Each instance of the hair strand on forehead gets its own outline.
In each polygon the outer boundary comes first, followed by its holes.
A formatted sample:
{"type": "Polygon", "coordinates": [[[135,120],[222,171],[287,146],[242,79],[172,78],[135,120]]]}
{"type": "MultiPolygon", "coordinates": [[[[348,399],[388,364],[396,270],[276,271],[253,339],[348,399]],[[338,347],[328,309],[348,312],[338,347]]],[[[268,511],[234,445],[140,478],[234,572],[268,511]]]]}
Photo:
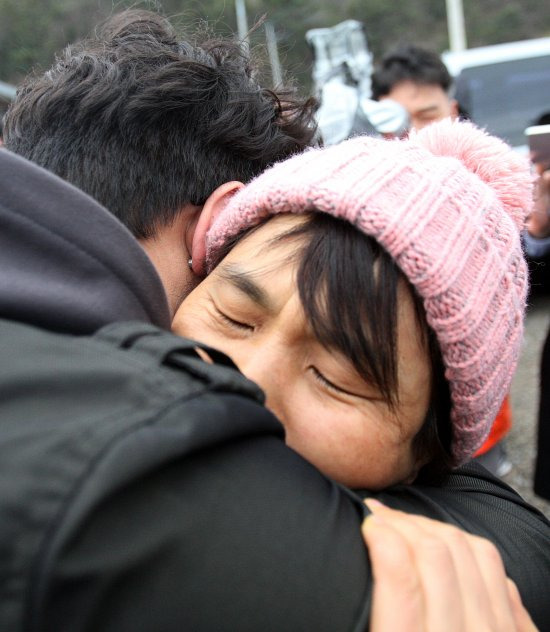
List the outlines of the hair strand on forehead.
{"type": "Polygon", "coordinates": [[[334,349],[349,359],[360,376],[378,389],[385,402],[395,410],[399,403],[398,349],[398,304],[403,291],[408,292],[412,301],[420,342],[427,352],[431,368],[431,386],[430,401],[423,425],[414,440],[413,447],[419,461],[427,464],[421,470],[421,477],[427,482],[438,482],[451,470],[452,460],[450,455],[452,436],[450,417],[450,393],[436,336],[427,323],[421,298],[387,252],[371,237],[359,231],[348,222],[324,213],[312,213],[307,221],[275,238],[275,243],[292,239],[299,240],[302,246],[296,253],[297,263],[297,281],[300,298],[306,317],[319,341],[326,346],[334,349]]]}

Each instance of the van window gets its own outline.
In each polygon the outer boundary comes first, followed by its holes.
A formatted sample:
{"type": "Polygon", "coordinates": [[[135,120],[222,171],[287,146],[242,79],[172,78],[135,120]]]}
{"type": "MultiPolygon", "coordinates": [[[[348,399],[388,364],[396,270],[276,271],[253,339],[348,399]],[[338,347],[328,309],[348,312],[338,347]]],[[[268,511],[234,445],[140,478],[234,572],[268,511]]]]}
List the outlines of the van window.
{"type": "Polygon", "coordinates": [[[467,115],[478,125],[485,128],[491,133],[504,139],[513,146],[525,145],[524,129],[543,113],[550,112],[550,55],[542,56],[472,67],[464,69],[456,79],[456,98],[467,115]]]}

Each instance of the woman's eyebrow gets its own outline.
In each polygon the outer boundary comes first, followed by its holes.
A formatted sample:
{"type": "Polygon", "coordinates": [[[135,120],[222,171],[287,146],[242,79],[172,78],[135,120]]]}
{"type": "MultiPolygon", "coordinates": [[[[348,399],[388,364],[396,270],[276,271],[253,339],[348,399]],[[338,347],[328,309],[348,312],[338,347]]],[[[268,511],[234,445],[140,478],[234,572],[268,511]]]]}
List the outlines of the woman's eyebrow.
{"type": "Polygon", "coordinates": [[[222,279],[230,283],[236,288],[261,307],[268,311],[273,311],[273,307],[272,302],[266,291],[255,281],[252,275],[233,265],[229,264],[230,265],[220,266],[219,274],[222,279]]]}

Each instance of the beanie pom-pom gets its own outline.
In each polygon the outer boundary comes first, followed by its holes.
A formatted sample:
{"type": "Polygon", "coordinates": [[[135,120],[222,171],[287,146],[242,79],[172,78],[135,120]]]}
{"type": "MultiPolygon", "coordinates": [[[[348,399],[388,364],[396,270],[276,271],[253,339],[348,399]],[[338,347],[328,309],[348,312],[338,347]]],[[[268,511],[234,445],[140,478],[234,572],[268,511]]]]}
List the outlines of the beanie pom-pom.
{"type": "Polygon", "coordinates": [[[410,140],[438,156],[454,157],[462,162],[466,168],[492,188],[507,212],[511,216],[520,231],[524,228],[526,218],[531,210],[533,199],[532,187],[533,181],[528,160],[520,155],[502,140],[488,134],[468,121],[453,121],[447,118],[446,120],[430,125],[417,132],[411,132],[410,140]]]}

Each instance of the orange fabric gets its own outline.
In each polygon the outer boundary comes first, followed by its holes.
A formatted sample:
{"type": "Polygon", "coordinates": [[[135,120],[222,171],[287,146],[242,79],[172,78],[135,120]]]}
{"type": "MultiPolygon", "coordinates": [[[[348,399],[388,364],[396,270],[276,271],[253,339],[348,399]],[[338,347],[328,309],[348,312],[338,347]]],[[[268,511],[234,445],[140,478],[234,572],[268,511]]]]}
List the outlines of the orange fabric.
{"type": "Polygon", "coordinates": [[[483,445],[478,449],[474,456],[475,457],[485,453],[493,447],[502,439],[507,435],[512,425],[512,418],[509,400],[509,396],[507,395],[504,400],[502,405],[494,421],[489,434],[483,445]]]}

